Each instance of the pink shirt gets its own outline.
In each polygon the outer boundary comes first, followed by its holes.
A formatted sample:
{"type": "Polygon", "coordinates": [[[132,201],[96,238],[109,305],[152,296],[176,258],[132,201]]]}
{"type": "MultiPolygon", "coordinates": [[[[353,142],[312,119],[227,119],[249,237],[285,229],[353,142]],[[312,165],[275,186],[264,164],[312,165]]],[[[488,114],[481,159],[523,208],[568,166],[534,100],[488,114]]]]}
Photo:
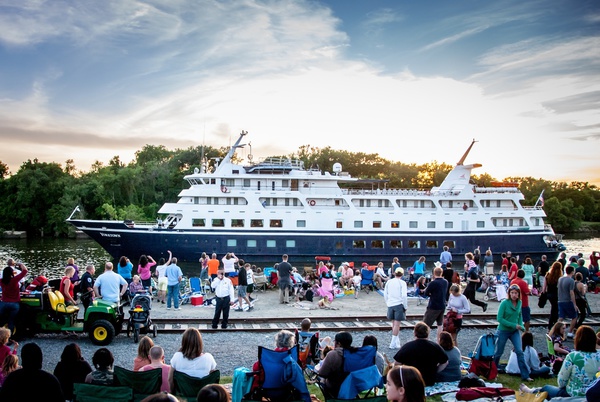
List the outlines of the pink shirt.
{"type": "Polygon", "coordinates": [[[143,266],[139,265],[137,270],[138,274],[142,280],[146,280],[150,279],[151,275],[151,267],[152,267],[157,264],[155,263],[157,262],[148,262],[147,266],[141,267],[143,266]]]}
{"type": "MultiPolygon", "coordinates": [[[[161,368],[162,372],[162,382],[161,389],[159,390],[170,393],[171,392],[168,377],[169,379],[169,372],[171,367],[170,365],[162,364],[160,368],[161,368]]],[[[141,368],[140,371],[147,371],[155,369],[160,367],[155,367],[149,364],[141,368]]]]}

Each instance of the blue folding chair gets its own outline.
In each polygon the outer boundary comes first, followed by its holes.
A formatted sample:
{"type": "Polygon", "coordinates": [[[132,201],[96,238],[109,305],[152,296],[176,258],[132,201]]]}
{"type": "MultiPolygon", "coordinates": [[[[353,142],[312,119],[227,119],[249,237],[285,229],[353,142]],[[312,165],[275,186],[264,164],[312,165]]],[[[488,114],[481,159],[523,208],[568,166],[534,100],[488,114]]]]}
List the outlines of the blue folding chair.
{"type": "Polygon", "coordinates": [[[189,280],[189,284],[193,295],[194,294],[201,294],[202,292],[202,288],[200,278],[196,277],[192,277],[189,280]]]}
{"type": "Polygon", "coordinates": [[[371,290],[375,289],[375,285],[374,276],[375,271],[367,269],[368,268],[362,268],[361,271],[361,277],[362,277],[360,285],[362,290],[363,289],[368,293],[370,289],[371,290]]]}

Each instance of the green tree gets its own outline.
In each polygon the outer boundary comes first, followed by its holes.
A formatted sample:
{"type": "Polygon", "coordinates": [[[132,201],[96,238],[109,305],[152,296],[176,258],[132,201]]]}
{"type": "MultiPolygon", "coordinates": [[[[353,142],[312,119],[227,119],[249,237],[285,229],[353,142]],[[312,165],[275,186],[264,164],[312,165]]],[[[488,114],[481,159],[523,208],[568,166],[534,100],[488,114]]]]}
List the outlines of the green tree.
{"type": "Polygon", "coordinates": [[[546,200],[544,209],[548,217],[547,220],[553,227],[555,231],[562,232],[571,232],[576,230],[581,226],[583,215],[583,206],[576,206],[572,199],[568,199],[561,201],[555,197],[546,200]]]}

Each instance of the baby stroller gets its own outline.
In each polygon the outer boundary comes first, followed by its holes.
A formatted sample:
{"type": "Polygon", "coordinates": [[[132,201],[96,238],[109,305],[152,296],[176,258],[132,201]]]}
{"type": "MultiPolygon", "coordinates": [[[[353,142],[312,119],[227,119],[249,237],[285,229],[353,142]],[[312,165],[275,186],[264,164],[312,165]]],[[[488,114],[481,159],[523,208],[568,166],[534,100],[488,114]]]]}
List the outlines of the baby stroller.
{"type": "Polygon", "coordinates": [[[484,292],[484,298],[483,296],[484,301],[493,300],[502,301],[506,296],[506,290],[505,285],[499,284],[495,275],[485,275],[482,281],[487,285],[484,292]]]}
{"type": "Polygon", "coordinates": [[[150,318],[150,312],[152,304],[152,300],[147,291],[142,293],[136,293],[131,301],[131,307],[129,311],[129,320],[127,326],[127,336],[130,337],[133,332],[134,343],[138,343],[140,332],[145,334],[152,332],[154,339],[157,335],[157,327],[150,318]]]}

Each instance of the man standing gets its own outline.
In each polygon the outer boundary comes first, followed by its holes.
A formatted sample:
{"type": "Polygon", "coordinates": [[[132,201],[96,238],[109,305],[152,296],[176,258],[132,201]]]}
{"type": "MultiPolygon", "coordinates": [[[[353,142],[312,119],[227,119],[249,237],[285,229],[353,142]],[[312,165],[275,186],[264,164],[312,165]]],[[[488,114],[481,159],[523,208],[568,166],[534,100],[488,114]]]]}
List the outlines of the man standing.
{"type": "Polygon", "coordinates": [[[516,285],[520,288],[522,307],[522,317],[525,331],[529,333],[529,328],[530,324],[531,316],[528,297],[530,293],[529,287],[528,283],[524,280],[525,272],[522,268],[517,271],[517,278],[511,281],[510,285],[516,285]]]}
{"type": "Polygon", "coordinates": [[[405,344],[394,356],[394,360],[400,364],[413,366],[418,369],[421,374],[426,385],[429,386],[434,385],[437,372],[442,371],[448,364],[448,357],[440,345],[427,339],[430,331],[428,326],[422,322],[417,322],[414,328],[414,335],[415,339],[405,344]]]}
{"type": "Polygon", "coordinates": [[[95,272],[95,268],[94,265],[88,265],[85,272],[82,276],[80,282],[81,300],[84,307],[84,312],[86,311],[94,297],[94,281],[93,276],[95,272]]]}
{"type": "Polygon", "coordinates": [[[113,271],[113,264],[110,262],[106,262],[104,272],[97,279],[93,287],[95,295],[102,295],[103,300],[119,304],[120,297],[122,297],[126,291],[128,286],[126,280],[120,275],[113,271]]]}
{"type": "Polygon", "coordinates": [[[179,292],[180,294],[179,284],[181,281],[183,276],[181,268],[177,265],[178,259],[172,256],[171,260],[171,264],[167,268],[165,272],[167,279],[167,310],[171,308],[171,301],[173,301],[174,310],[180,310],[179,303],[179,292]]]}
{"type": "Polygon", "coordinates": [[[278,272],[278,282],[277,282],[279,289],[279,300],[280,304],[289,303],[289,293],[292,286],[290,276],[292,272],[292,266],[288,262],[288,255],[284,254],[282,257],[282,262],[278,264],[277,270],[278,272]]]}
{"type": "Polygon", "coordinates": [[[443,323],[444,315],[446,304],[445,306],[447,290],[449,285],[446,279],[442,278],[443,270],[436,262],[436,266],[433,271],[434,277],[433,281],[431,281],[425,290],[424,295],[430,298],[428,304],[423,320],[430,328],[434,322],[437,322],[438,330],[438,336],[443,323]]]}
{"type": "Polygon", "coordinates": [[[542,254],[541,259],[541,260],[538,266],[537,273],[538,271],[538,280],[540,288],[544,288],[545,276],[548,272],[550,268],[550,264],[547,261],[547,256],[542,254]]]}
{"type": "Polygon", "coordinates": [[[208,274],[211,279],[211,280],[217,277],[217,272],[219,268],[220,264],[216,253],[213,253],[210,260],[208,262],[208,274]]]}
{"type": "Polygon", "coordinates": [[[390,348],[400,348],[399,332],[401,321],[406,319],[406,310],[408,305],[407,294],[407,287],[406,283],[402,278],[404,271],[402,268],[397,268],[394,272],[394,278],[386,282],[384,290],[384,297],[387,307],[387,318],[392,320],[392,339],[390,344],[390,348]]]}
{"type": "Polygon", "coordinates": [[[231,279],[225,276],[224,268],[220,268],[217,272],[217,277],[212,281],[211,286],[215,294],[216,300],[216,304],[214,316],[212,322],[212,328],[217,329],[220,317],[222,311],[223,317],[221,329],[226,329],[228,325],[228,321],[230,306],[233,302],[235,296],[234,289],[231,279]]]}
{"type": "Polygon", "coordinates": [[[440,254],[440,258],[439,262],[441,263],[443,267],[447,265],[448,262],[452,262],[452,255],[449,251],[449,247],[444,245],[442,253],[440,254]]]}
{"type": "Polygon", "coordinates": [[[243,301],[245,300],[248,305],[248,312],[254,309],[247,293],[247,289],[248,283],[247,278],[248,278],[247,274],[247,270],[251,269],[250,263],[240,266],[238,279],[239,279],[237,290],[238,302],[238,307],[233,311],[243,311],[243,301]]]}
{"type": "Polygon", "coordinates": [[[565,268],[566,275],[560,278],[558,282],[558,298],[559,320],[562,321],[566,318],[571,320],[568,335],[569,339],[573,337],[573,330],[575,329],[577,318],[577,308],[574,291],[575,283],[573,279],[574,267],[570,265],[565,268]]]}

